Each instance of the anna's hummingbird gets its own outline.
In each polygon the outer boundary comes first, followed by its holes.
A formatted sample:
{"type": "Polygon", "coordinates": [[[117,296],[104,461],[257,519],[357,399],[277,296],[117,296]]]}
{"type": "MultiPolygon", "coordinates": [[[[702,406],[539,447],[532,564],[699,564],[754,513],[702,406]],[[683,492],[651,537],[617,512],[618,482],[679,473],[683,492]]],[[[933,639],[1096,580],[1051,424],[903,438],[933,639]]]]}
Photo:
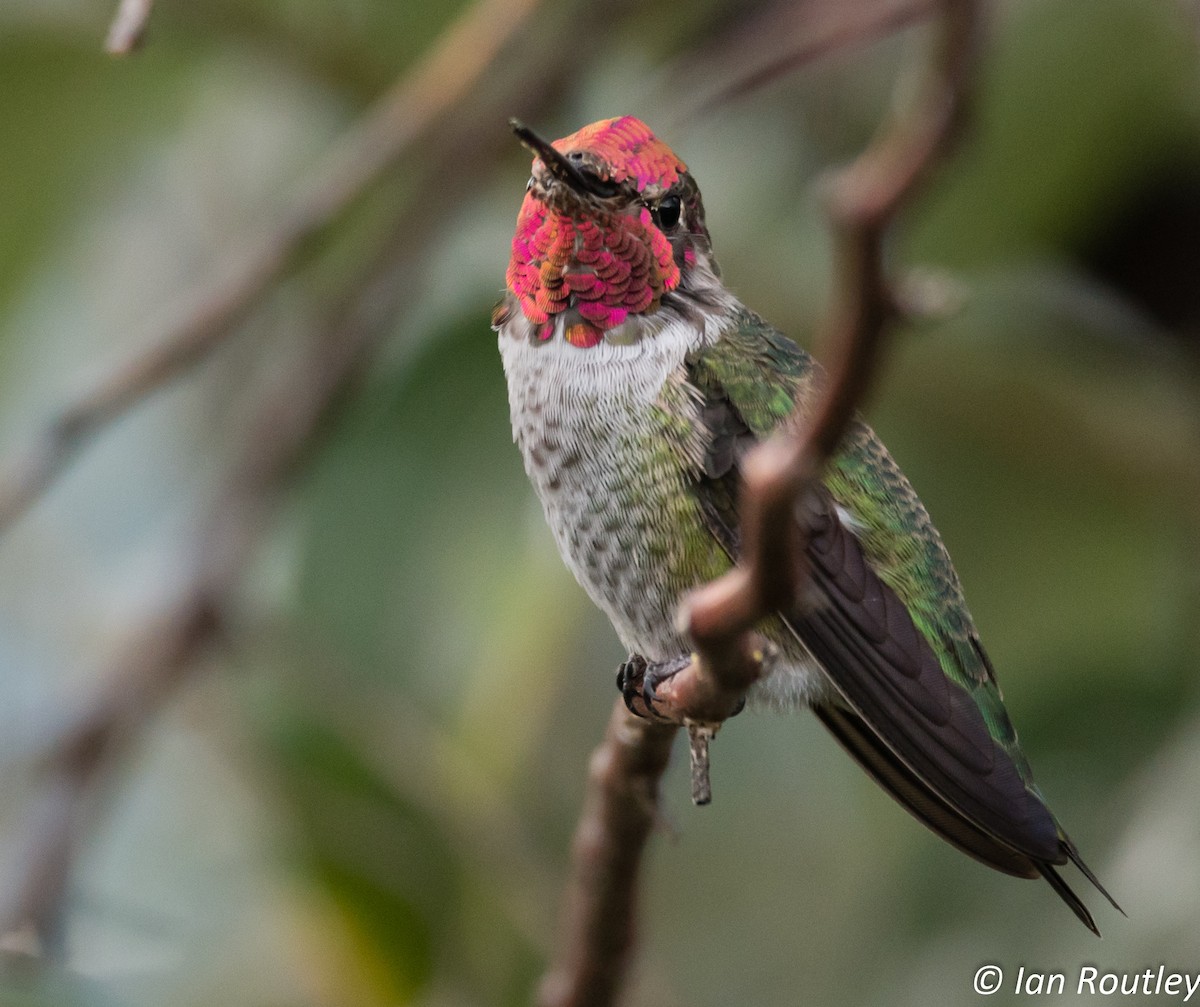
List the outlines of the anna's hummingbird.
{"type": "MultiPolygon", "coordinates": [[[[721,281],[696,183],[681,160],[639,120],[628,116],[594,123],[551,145],[515,122],[517,136],[536,154],[512,245],[505,296],[492,315],[508,385],[514,437],[564,560],[630,650],[650,662],[651,701],[655,672],[678,666],[691,647],[675,623],[681,596],[726,571],[738,554],[738,462],[755,442],[817,395],[821,369],[808,354],[740,303],[721,281]]],[[[1070,860],[1111,901],[1041,797],[1018,742],[947,551],[915,491],[871,428],[857,419],[796,519],[807,521],[811,596],[760,627],[780,654],[749,698],[785,708],[807,705],[865,770],[913,815],[951,844],[993,868],[1020,877],[1044,877],[1090,930],[1098,933],[1089,911],[1054,869],[1070,860]]]]}

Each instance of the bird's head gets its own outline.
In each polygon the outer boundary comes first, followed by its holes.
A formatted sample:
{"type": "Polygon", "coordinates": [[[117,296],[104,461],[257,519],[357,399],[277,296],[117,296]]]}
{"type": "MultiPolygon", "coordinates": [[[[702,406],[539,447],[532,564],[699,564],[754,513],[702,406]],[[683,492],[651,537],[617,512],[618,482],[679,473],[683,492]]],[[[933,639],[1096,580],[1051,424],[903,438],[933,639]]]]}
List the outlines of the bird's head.
{"type": "MultiPolygon", "coordinates": [[[[715,284],[718,270],[713,260],[699,190],[683,162],[637,118],[626,116],[597,122],[551,144],[514,119],[512,127],[519,139],[536,155],[515,231],[507,274],[508,289],[539,340],[550,340],[559,328],[567,342],[579,347],[636,340],[642,330],[636,323],[715,284]]],[[[513,310],[512,303],[501,305],[497,313],[513,310]]]]}

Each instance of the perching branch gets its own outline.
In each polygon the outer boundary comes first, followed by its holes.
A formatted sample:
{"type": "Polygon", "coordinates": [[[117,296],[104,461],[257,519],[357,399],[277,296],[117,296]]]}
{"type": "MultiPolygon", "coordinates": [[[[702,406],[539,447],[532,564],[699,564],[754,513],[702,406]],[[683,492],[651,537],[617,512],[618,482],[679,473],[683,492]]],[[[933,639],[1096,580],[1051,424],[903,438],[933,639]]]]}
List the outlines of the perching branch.
{"type": "Polygon", "coordinates": [[[681,723],[713,722],[711,706],[694,707],[689,697],[694,693],[714,693],[740,698],[758,676],[760,663],[752,628],[771,612],[803,596],[803,529],[795,519],[796,505],[831,457],[871,384],[887,334],[901,312],[884,265],[884,243],[889,226],[902,206],[950,148],[964,110],[977,33],[978,5],[970,0],[942,0],[934,54],[922,95],[908,112],[892,119],[862,156],[833,179],[828,194],[835,245],[835,297],[826,335],[828,367],[825,391],[810,417],[795,413],[779,432],[746,457],[740,506],[742,551],[738,564],[727,574],[693,593],[684,603],[681,619],[695,644],[697,659],[671,682],[658,711],[681,723]]]}
{"type": "Polygon", "coordinates": [[[121,0],[117,12],[111,25],[106,39],[105,48],[110,55],[121,56],[128,55],[138,48],[143,40],[154,0],[121,0]]]}
{"type": "Polygon", "coordinates": [[[249,244],[219,275],[207,278],[200,288],[185,295],[152,330],[155,334],[144,349],[103,376],[66,406],[0,472],[0,535],[35,502],[97,433],[138,403],[203,360],[230,337],[276,281],[293,266],[306,248],[330,229],[429,129],[469,92],[537,6],[537,0],[477,0],[450,25],[425,57],[403,75],[332,148],[296,193],[277,224],[264,237],[249,244]]]}
{"type": "MultiPolygon", "coordinates": [[[[908,113],[890,122],[863,155],[835,178],[830,188],[830,211],[836,242],[835,277],[837,289],[827,335],[829,369],[824,393],[811,418],[798,414],[747,457],[741,501],[741,559],[729,573],[693,593],[682,605],[681,619],[696,646],[692,662],[659,689],[655,712],[689,728],[695,742],[703,742],[741,703],[768,660],[753,628],[774,610],[800,597],[804,531],[795,519],[797,503],[836,448],[871,383],[887,332],[900,311],[883,263],[884,240],[891,221],[914,190],[949,150],[966,103],[979,17],[975,0],[940,0],[937,39],[924,92],[908,113]]],[[[624,979],[633,935],[632,908],[642,845],[648,836],[654,810],[637,802],[653,801],[674,727],[637,721],[618,703],[606,737],[594,756],[585,806],[576,832],[570,893],[564,918],[564,951],[542,988],[541,1007],[612,1004],[624,979]]]]}

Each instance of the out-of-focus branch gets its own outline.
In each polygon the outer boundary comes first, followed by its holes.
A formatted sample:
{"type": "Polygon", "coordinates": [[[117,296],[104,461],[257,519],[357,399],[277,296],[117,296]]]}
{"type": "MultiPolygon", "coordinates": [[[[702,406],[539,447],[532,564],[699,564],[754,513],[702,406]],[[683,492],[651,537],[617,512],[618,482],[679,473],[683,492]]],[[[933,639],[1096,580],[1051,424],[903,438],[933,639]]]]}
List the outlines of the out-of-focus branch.
{"type": "MultiPolygon", "coordinates": [[[[899,312],[883,264],[883,240],[890,221],[919,182],[949,149],[964,107],[977,29],[977,4],[971,0],[941,0],[937,46],[925,92],[909,112],[889,123],[869,149],[834,180],[830,190],[830,210],[837,245],[835,306],[826,338],[830,366],[824,393],[811,419],[796,415],[782,431],[747,456],[741,502],[742,557],[731,572],[691,594],[681,615],[696,647],[694,660],[659,689],[655,711],[689,728],[697,748],[735,710],[763,669],[764,652],[752,628],[771,612],[801,597],[797,571],[802,570],[803,531],[796,519],[796,504],[838,445],[870,383],[888,326],[899,312]]],[[[584,811],[577,830],[571,887],[564,922],[564,952],[542,988],[542,1007],[599,1007],[613,1003],[624,979],[633,932],[632,910],[638,862],[653,819],[652,803],[672,736],[670,725],[633,724],[619,702],[605,739],[593,759],[584,811]]]]}
{"type": "Polygon", "coordinates": [[[809,0],[799,3],[791,2],[764,9],[731,39],[722,38],[720,47],[704,64],[707,87],[694,107],[694,115],[702,116],[727,103],[744,96],[826,56],[869,43],[916,22],[930,18],[937,12],[937,0],[875,0],[847,3],[842,0],[809,0]],[[778,52],[781,37],[788,43],[782,52],[778,52]]]}
{"type": "Polygon", "coordinates": [[[128,55],[140,46],[145,34],[147,23],[153,7],[154,0],[121,0],[115,16],[106,39],[105,48],[109,54],[119,56],[128,55]]]}
{"type": "Polygon", "coordinates": [[[167,313],[167,321],[156,324],[145,348],[100,378],[60,412],[0,472],[0,534],[53,483],[81,448],[117,417],[202,360],[231,335],[278,278],[441,117],[464,97],[536,8],[538,0],[477,0],[451,24],[431,49],[336,144],[299,189],[276,225],[261,239],[250,244],[224,271],[187,295],[167,313]]]}
{"type": "Polygon", "coordinates": [[[126,648],[105,687],[62,731],[44,763],[45,774],[26,819],[16,881],[7,887],[0,903],[0,937],[9,948],[18,943],[33,952],[58,953],[62,944],[61,908],[69,873],[97,784],[117,747],[132,726],[145,717],[172,688],[191,665],[191,656],[211,637],[218,623],[213,593],[197,581],[168,608],[147,623],[126,648]]]}
{"type": "MultiPolygon", "coordinates": [[[[314,334],[292,367],[283,367],[274,385],[256,392],[260,402],[251,425],[239,442],[243,447],[192,546],[192,561],[175,598],[131,634],[127,644],[101,675],[97,695],[70,714],[42,757],[40,785],[24,823],[24,844],[15,879],[0,894],[0,944],[54,951],[60,931],[66,886],[79,842],[84,838],[96,794],[117,759],[196,664],[196,660],[218,636],[247,562],[254,554],[290,472],[313,443],[327,414],[353,385],[418,270],[424,242],[508,141],[501,124],[514,103],[528,103],[529,77],[517,77],[470,106],[470,111],[441,124],[424,168],[439,184],[424,198],[418,199],[394,223],[394,239],[381,249],[314,334]]],[[[534,68],[546,95],[554,92],[570,64],[567,53],[534,68]]]]}
{"type": "Polygon", "coordinates": [[[636,898],[642,852],[656,821],[658,782],[665,770],[677,728],[633,717],[618,699],[602,742],[590,759],[585,802],[573,841],[571,875],[565,895],[561,925],[566,938],[560,958],[542,981],[537,1000],[539,1007],[604,1007],[614,1002],[622,985],[634,947],[636,898]]]}
{"type": "MultiPolygon", "coordinates": [[[[367,313],[372,302],[369,289],[344,318],[317,335],[310,351],[268,391],[243,441],[248,445],[227,476],[226,483],[193,542],[191,569],[172,601],[135,631],[107,670],[101,674],[99,692],[70,717],[42,758],[40,785],[27,821],[24,849],[15,880],[0,903],[0,935],[24,933],[35,937],[38,952],[59,950],[65,891],[77,847],[85,833],[94,793],[110,771],[113,761],[196,664],[196,659],[218,634],[229,602],[290,469],[312,439],[325,415],[358,371],[380,322],[367,313]]],[[[393,279],[390,270],[375,283],[393,279]]]]}

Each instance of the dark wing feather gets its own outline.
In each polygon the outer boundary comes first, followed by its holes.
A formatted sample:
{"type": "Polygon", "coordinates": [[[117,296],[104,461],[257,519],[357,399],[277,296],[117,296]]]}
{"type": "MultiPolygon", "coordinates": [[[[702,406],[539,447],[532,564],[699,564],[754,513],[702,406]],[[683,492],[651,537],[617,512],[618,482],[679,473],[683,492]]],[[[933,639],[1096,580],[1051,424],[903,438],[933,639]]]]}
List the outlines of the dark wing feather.
{"type": "Polygon", "coordinates": [[[1038,869],[1030,858],[1013,850],[973,824],[940,798],[893,753],[857,714],[848,709],[831,705],[815,707],[818,718],[873,779],[921,822],[960,850],[993,868],[1018,877],[1032,878],[1038,876],[1038,869]]]}
{"type": "MultiPolygon", "coordinates": [[[[905,789],[886,788],[928,825],[934,822],[914,804],[947,807],[978,832],[993,835],[1008,852],[1057,863],[1066,862],[1055,821],[1039,799],[1031,792],[1007,753],[993,740],[970,693],[946,677],[932,649],[913,622],[903,602],[875,575],[854,536],[846,531],[826,491],[818,490],[805,507],[810,530],[807,554],[809,574],[823,601],[817,608],[786,614],[785,621],[818,661],[863,725],[907,772],[905,789]]],[[[737,460],[753,442],[749,429],[730,402],[710,396],[703,411],[713,433],[703,480],[695,487],[708,525],[733,557],[738,553],[736,504],[737,460]]],[[[847,743],[848,730],[833,731],[873,776],[881,771],[880,758],[869,755],[871,748],[847,743]]],[[[1011,857],[998,855],[986,862],[1014,874],[1011,857]]],[[[1037,873],[1031,862],[1015,873],[1037,873]]],[[[962,843],[935,826],[935,830],[961,847],[962,843]]]]}
{"type": "Polygon", "coordinates": [[[1029,789],[1010,756],[995,742],[971,693],[945,675],[936,654],[894,592],[871,569],[856,538],[845,529],[825,491],[818,491],[808,504],[810,534],[807,554],[812,579],[823,602],[787,620],[857,714],[933,793],[969,821],[1026,856],[1054,863],[1066,863],[1066,855],[1060,848],[1058,825],[1039,798],[1029,789]]]}
{"type": "MultiPolygon", "coordinates": [[[[868,773],[923,823],[956,847],[998,870],[1022,877],[1044,876],[1088,928],[1096,929],[1089,912],[1051,866],[1072,860],[1110,901],[1027,779],[1027,770],[994,738],[971,692],[946,674],[933,647],[897,594],[877,576],[857,537],[845,527],[829,492],[821,487],[806,500],[800,516],[811,528],[806,557],[819,604],[782,614],[786,623],[822,666],[844,703],[816,708],[818,717],[868,773]]],[[[694,489],[710,529],[733,558],[739,553],[737,501],[739,462],[764,421],[758,414],[749,423],[734,400],[754,386],[740,370],[726,383],[700,361],[693,361],[692,380],[705,397],[702,417],[711,436],[703,474],[694,489]]],[[[772,331],[762,352],[773,355],[802,353],[772,331]]],[[[778,410],[777,394],[767,408],[761,400],[747,403],[753,411],[778,410]]],[[[752,350],[733,366],[745,370],[752,350]]],[[[812,365],[799,362],[798,375],[812,365]]]]}

